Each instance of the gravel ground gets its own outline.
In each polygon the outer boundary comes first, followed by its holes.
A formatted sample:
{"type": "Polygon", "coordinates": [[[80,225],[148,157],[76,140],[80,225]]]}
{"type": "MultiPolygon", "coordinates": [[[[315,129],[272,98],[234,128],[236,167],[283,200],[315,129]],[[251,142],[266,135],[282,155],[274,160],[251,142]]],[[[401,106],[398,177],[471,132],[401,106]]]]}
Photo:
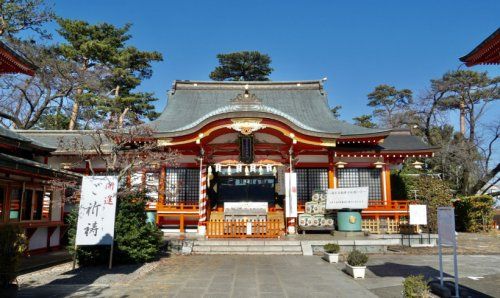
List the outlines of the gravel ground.
{"type": "MultiPolygon", "coordinates": [[[[457,250],[458,254],[469,255],[500,255],[500,231],[493,231],[489,233],[458,233],[458,243],[457,250]]],[[[438,247],[418,247],[394,246],[389,249],[395,252],[412,255],[421,255],[438,254],[438,247]]],[[[450,247],[443,248],[443,254],[452,254],[454,250],[450,247]]]]}

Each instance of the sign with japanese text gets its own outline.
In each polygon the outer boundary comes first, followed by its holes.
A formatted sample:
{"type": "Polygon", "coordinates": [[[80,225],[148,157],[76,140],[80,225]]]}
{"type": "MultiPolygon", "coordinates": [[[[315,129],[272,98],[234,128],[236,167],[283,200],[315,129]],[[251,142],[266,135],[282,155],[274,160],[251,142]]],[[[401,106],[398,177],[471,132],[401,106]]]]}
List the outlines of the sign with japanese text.
{"type": "Polygon", "coordinates": [[[413,205],[409,205],[409,213],[410,217],[409,222],[410,225],[427,225],[427,206],[425,205],[415,205],[411,204],[413,205]]]}
{"type": "Polygon", "coordinates": [[[437,213],[438,217],[438,233],[441,245],[451,246],[455,245],[456,238],[454,208],[450,207],[438,207],[437,213]]]}
{"type": "Polygon", "coordinates": [[[117,188],[118,182],[117,177],[111,176],[84,176],[82,180],[81,196],[78,216],[76,240],[76,245],[111,245],[114,237],[114,233],[115,215],[117,199],[117,188]]]}
{"type": "Polygon", "coordinates": [[[326,209],[364,209],[368,208],[368,187],[356,187],[352,188],[342,188],[328,189],[327,194],[326,209]]]}
{"type": "Polygon", "coordinates": [[[286,206],[285,211],[286,209],[286,217],[297,217],[297,174],[295,173],[285,173],[285,188],[286,197],[285,195],[286,206]]]}

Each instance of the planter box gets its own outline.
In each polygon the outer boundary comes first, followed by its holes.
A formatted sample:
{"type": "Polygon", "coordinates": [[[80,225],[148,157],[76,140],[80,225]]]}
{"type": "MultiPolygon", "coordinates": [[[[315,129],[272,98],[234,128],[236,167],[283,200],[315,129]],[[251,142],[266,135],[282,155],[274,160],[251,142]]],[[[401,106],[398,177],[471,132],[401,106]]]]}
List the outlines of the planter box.
{"type": "Polygon", "coordinates": [[[339,259],[339,254],[337,253],[328,253],[324,252],[323,257],[323,259],[330,263],[338,263],[339,259]]]}
{"type": "Polygon", "coordinates": [[[347,263],[345,268],[348,274],[349,274],[355,278],[364,278],[365,276],[366,266],[352,266],[347,263]]]}

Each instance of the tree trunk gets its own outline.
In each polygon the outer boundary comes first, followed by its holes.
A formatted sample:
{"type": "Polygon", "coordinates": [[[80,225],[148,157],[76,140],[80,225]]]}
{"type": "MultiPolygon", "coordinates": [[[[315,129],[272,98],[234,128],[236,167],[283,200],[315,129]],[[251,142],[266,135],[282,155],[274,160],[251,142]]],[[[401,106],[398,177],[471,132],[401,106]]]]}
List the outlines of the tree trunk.
{"type": "MultiPolygon", "coordinates": [[[[79,108],[79,104],[77,99],[75,98],[73,105],[68,129],[70,130],[74,130],[76,123],[78,115],[79,108]]],[[[83,93],[83,89],[79,88],[77,90],[77,97],[83,93]]]]}
{"type": "Polygon", "coordinates": [[[466,128],[465,109],[465,103],[461,102],[460,103],[459,107],[460,113],[460,133],[465,137],[466,128]]]}
{"type": "MultiPolygon", "coordinates": [[[[77,88],[77,94],[73,104],[72,111],[71,115],[68,129],[73,131],[75,127],[77,122],[79,109],[79,104],[78,100],[79,96],[83,94],[83,90],[80,86],[80,88],[77,88]]],[[[84,58],[83,64],[82,67],[82,76],[85,76],[85,73],[88,68],[88,59],[84,58]]]]}
{"type": "Polygon", "coordinates": [[[124,119],[129,110],[128,106],[121,114],[118,121],[118,128],[123,128],[124,119]]]}

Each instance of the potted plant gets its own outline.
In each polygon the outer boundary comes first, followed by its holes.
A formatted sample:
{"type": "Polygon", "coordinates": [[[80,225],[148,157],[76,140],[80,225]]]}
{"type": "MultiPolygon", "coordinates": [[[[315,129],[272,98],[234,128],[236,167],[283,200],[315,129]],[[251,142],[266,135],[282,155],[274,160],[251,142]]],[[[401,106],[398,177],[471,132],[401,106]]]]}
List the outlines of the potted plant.
{"type": "Polygon", "coordinates": [[[338,253],[340,249],[340,247],[338,244],[332,243],[328,243],[323,246],[324,250],[324,252],[323,259],[329,262],[330,263],[338,263],[339,258],[339,254],[338,253]]]}
{"type": "Polygon", "coordinates": [[[7,224],[0,226],[0,292],[7,297],[16,297],[18,286],[15,282],[18,274],[20,260],[26,248],[26,239],[21,228],[18,225],[7,224]]]}
{"type": "Polygon", "coordinates": [[[355,278],[364,278],[365,276],[366,266],[365,266],[368,260],[368,256],[365,254],[359,251],[354,249],[349,254],[347,259],[346,268],[347,273],[354,277],[355,278]]]}

